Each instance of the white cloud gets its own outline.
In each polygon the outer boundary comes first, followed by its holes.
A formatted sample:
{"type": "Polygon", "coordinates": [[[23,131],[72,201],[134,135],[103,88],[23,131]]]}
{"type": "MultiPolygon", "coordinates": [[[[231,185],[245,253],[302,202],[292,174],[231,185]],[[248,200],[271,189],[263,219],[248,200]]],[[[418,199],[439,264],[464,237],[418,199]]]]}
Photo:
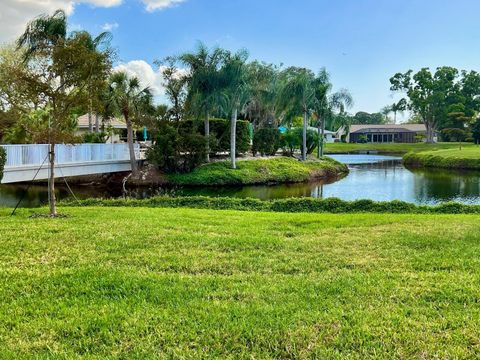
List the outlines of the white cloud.
{"type": "Polygon", "coordinates": [[[185,1],[186,0],[142,0],[142,1],[145,5],[147,11],[152,12],[156,10],[160,10],[177,5],[185,1]]]}
{"type": "Polygon", "coordinates": [[[108,22],[101,26],[104,31],[109,31],[109,32],[113,30],[118,28],[119,26],[119,24],[115,22],[113,23],[108,23],[108,22]]]}
{"type": "Polygon", "coordinates": [[[1,26],[0,37],[0,42],[7,42],[12,41],[22,33],[28,21],[41,14],[50,14],[59,9],[64,9],[67,15],[71,15],[76,5],[83,3],[98,7],[111,7],[120,5],[123,0],[0,0],[0,22],[1,26]]]}
{"type": "MultiPolygon", "coordinates": [[[[154,70],[151,65],[143,60],[134,60],[117,66],[112,70],[117,71],[122,71],[126,72],[130,76],[135,76],[139,78],[142,87],[149,87],[152,91],[153,95],[158,99],[162,97],[165,93],[163,82],[162,74],[166,67],[161,65],[158,69],[154,70]]],[[[181,75],[186,74],[187,70],[183,69],[179,69],[177,74],[181,75]]]]}

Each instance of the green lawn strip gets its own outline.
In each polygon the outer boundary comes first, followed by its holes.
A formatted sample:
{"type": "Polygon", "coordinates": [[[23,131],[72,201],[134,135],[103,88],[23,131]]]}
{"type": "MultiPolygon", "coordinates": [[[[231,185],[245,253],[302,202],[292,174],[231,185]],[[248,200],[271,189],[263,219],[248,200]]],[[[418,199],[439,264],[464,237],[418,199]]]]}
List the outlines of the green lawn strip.
{"type": "Polygon", "coordinates": [[[317,178],[334,177],[340,174],[348,172],[348,168],[344,165],[332,159],[328,158],[321,160],[313,160],[305,162],[301,162],[292,158],[281,157],[277,158],[237,161],[237,169],[232,169],[229,161],[221,161],[208,164],[202,166],[190,173],[182,174],[173,174],[167,176],[168,182],[174,185],[209,186],[266,184],[271,183],[288,183],[303,182],[317,178]]]}
{"type": "Polygon", "coordinates": [[[480,169],[480,146],[474,146],[472,147],[466,147],[451,149],[445,149],[433,151],[425,151],[417,153],[409,153],[405,155],[403,159],[405,164],[414,166],[427,167],[447,168],[464,169],[480,169]]]}
{"type": "Polygon", "coordinates": [[[368,143],[364,144],[346,143],[340,143],[326,144],[325,151],[328,154],[343,153],[369,151],[376,151],[385,154],[405,154],[409,152],[417,152],[430,150],[451,149],[457,149],[461,146],[463,148],[473,148],[476,146],[472,143],[452,143],[454,142],[436,143],[430,144],[422,142],[423,143],[368,143]]]}
{"type": "Polygon", "coordinates": [[[480,286],[480,225],[475,215],[295,214],[179,209],[71,207],[59,209],[69,217],[59,219],[29,218],[30,214],[45,210],[20,210],[17,216],[9,217],[7,210],[0,210],[2,229],[0,233],[0,358],[146,358],[165,357],[272,358],[343,357],[420,358],[473,358],[480,350],[480,340],[478,336],[480,286]]]}

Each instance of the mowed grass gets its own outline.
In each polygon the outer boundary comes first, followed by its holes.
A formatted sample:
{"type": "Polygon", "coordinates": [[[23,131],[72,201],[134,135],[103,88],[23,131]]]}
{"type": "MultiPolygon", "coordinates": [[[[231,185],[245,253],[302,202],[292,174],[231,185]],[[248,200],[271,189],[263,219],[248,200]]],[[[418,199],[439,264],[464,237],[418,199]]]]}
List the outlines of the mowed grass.
{"type": "Polygon", "coordinates": [[[315,159],[304,162],[298,160],[290,157],[278,157],[266,159],[258,158],[259,159],[237,161],[237,168],[232,170],[230,161],[220,161],[207,164],[201,166],[189,173],[168,175],[168,180],[171,184],[178,185],[203,186],[244,185],[305,182],[311,180],[320,178],[335,177],[341,174],[349,173],[347,166],[327,157],[320,160],[315,159]]]}
{"type": "Polygon", "coordinates": [[[160,358],[366,358],[474,358],[480,351],[480,221],[473,215],[299,214],[178,209],[84,207],[60,209],[69,217],[61,219],[29,218],[30,213],[46,210],[21,210],[17,216],[9,218],[7,210],[0,210],[0,358],[110,358],[137,359],[160,358]]]}
{"type": "Polygon", "coordinates": [[[420,143],[377,143],[373,144],[369,143],[365,144],[345,143],[338,143],[326,144],[325,149],[325,153],[343,153],[363,151],[377,151],[382,153],[403,154],[411,151],[414,152],[427,151],[445,149],[472,148],[476,146],[472,143],[466,143],[442,142],[430,144],[422,142],[420,143]]]}
{"type": "Polygon", "coordinates": [[[452,149],[444,149],[433,151],[425,151],[417,153],[410,153],[405,155],[404,159],[405,163],[418,166],[446,168],[469,169],[480,169],[480,146],[476,145],[477,146],[463,147],[459,147],[452,149]]]}

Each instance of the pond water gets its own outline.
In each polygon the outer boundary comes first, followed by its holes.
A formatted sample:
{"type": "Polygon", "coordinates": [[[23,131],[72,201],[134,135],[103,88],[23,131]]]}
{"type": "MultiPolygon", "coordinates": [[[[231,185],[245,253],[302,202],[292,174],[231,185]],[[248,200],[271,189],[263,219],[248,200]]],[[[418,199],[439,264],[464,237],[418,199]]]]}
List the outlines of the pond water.
{"type": "MultiPolygon", "coordinates": [[[[454,201],[480,204],[480,172],[424,169],[408,169],[403,166],[399,157],[376,155],[331,155],[338,160],[349,165],[350,172],[347,176],[341,179],[330,181],[321,181],[299,184],[288,184],[269,186],[223,187],[215,188],[187,188],[168,190],[175,194],[188,196],[195,195],[246,197],[269,199],[295,197],[314,197],[318,198],[337,197],[345,200],[370,199],[378,201],[399,200],[421,204],[434,204],[446,201],[454,201]]],[[[44,185],[31,186],[28,190],[26,185],[0,185],[0,206],[13,207],[23,197],[20,207],[33,207],[47,203],[47,191],[44,185]]],[[[86,186],[74,186],[72,189],[77,198],[100,197],[117,197],[122,195],[120,189],[86,186]]],[[[143,189],[135,192],[131,195],[141,198],[151,196],[159,192],[159,189],[143,189]]],[[[62,199],[72,196],[67,188],[59,182],[57,187],[58,197],[62,199]]]]}

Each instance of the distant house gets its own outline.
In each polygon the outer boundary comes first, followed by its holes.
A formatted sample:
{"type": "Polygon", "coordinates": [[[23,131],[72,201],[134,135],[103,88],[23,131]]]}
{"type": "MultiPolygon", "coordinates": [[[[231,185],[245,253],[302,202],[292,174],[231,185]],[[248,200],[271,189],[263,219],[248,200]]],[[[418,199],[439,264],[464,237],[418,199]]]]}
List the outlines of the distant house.
{"type": "MultiPolygon", "coordinates": [[[[324,132],[324,137],[325,143],[334,143],[336,139],[336,133],[325,129],[324,132]]],[[[316,133],[318,132],[318,128],[316,127],[309,126],[308,129],[316,132],[316,133]]]]}
{"type": "Polygon", "coordinates": [[[348,134],[343,126],[337,132],[337,137],[341,139],[345,139],[346,142],[355,143],[365,142],[370,143],[413,143],[417,141],[419,137],[425,138],[426,132],[426,128],[424,124],[387,124],[383,125],[351,125],[348,134]]]}
{"type": "MultiPolygon", "coordinates": [[[[122,139],[126,138],[126,134],[127,128],[126,123],[121,120],[117,118],[111,118],[105,120],[99,115],[98,117],[99,131],[103,129],[108,135],[107,143],[116,143],[123,142],[122,139]]],[[[89,118],[88,114],[84,114],[77,119],[77,126],[78,128],[76,134],[77,136],[81,136],[90,131],[89,122],[89,118]]],[[[91,114],[92,124],[92,130],[96,132],[96,114],[91,114]]]]}

